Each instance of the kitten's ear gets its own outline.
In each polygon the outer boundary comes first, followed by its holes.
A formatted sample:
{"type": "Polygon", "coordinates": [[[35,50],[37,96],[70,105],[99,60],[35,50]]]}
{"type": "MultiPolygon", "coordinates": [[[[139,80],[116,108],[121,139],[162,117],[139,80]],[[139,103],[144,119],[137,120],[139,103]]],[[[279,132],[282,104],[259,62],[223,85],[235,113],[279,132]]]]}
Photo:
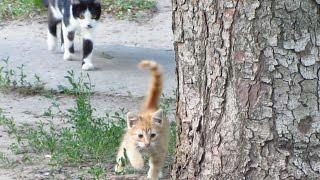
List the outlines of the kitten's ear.
{"type": "Polygon", "coordinates": [[[154,113],[152,118],[153,122],[161,125],[162,123],[163,117],[163,113],[162,109],[160,109],[154,113]]]}
{"type": "Polygon", "coordinates": [[[138,122],[139,118],[137,115],[131,112],[128,112],[127,115],[127,127],[130,129],[138,122]]]}

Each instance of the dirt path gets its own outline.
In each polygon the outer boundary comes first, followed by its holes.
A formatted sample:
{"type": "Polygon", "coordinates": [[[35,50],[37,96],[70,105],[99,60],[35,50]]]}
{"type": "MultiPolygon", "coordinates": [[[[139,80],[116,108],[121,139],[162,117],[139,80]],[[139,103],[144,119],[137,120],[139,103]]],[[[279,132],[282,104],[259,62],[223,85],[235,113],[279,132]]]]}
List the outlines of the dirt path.
{"type": "MultiPolygon", "coordinates": [[[[141,72],[136,68],[136,64],[142,59],[153,59],[161,63],[165,73],[165,84],[164,91],[167,97],[172,97],[176,86],[174,67],[175,67],[174,57],[172,43],[173,37],[171,29],[171,4],[170,0],[158,0],[158,12],[150,21],[143,23],[132,22],[125,20],[118,20],[108,15],[105,16],[96,33],[96,47],[94,62],[98,68],[94,71],[89,72],[92,82],[95,86],[96,93],[92,98],[92,104],[97,110],[94,115],[100,116],[105,114],[106,112],[115,111],[122,108],[133,111],[137,111],[145,93],[148,86],[149,75],[145,72],[141,72]]],[[[36,20],[29,20],[21,22],[13,22],[0,24],[0,59],[10,57],[10,66],[15,67],[24,64],[27,75],[37,74],[46,84],[46,89],[56,89],[58,84],[66,84],[65,76],[68,70],[74,70],[77,74],[82,72],[80,67],[81,61],[64,61],[60,52],[51,53],[46,50],[46,29],[45,18],[42,17],[36,20]]],[[[51,106],[51,100],[41,95],[29,96],[25,96],[15,92],[7,93],[0,92],[0,108],[4,110],[7,116],[13,117],[16,122],[30,124],[51,119],[42,115],[51,106]]],[[[0,180],[21,179],[53,179],[45,175],[48,167],[43,164],[31,165],[26,166],[23,163],[12,169],[0,169],[0,180]]],[[[8,153],[10,156],[9,146],[13,142],[0,126],[0,152],[8,153]]],[[[61,106],[62,111],[74,106],[74,98],[63,95],[56,96],[61,106]]],[[[141,176],[130,176],[126,179],[141,179],[141,176]]],[[[55,177],[55,179],[69,179],[62,174],[61,177],[55,177]]],[[[80,49],[79,43],[75,48],[80,49]]],[[[105,168],[112,171],[112,167],[105,168]]],[[[110,179],[118,179],[115,177],[110,177],[110,179]]],[[[59,118],[54,117],[56,121],[59,118]]]]}
{"type": "MultiPolygon", "coordinates": [[[[98,69],[89,72],[96,91],[105,93],[111,93],[115,90],[120,94],[124,95],[129,92],[135,96],[140,96],[144,95],[148,84],[144,82],[148,80],[149,75],[137,69],[137,63],[142,59],[152,59],[158,61],[163,67],[165,75],[165,83],[164,92],[171,95],[176,86],[174,69],[175,65],[172,47],[171,14],[170,1],[168,0],[158,1],[159,11],[150,21],[143,23],[130,22],[126,20],[118,20],[108,15],[105,16],[96,30],[95,47],[93,62],[98,69]]],[[[56,89],[58,84],[66,84],[65,76],[68,70],[73,70],[77,73],[83,72],[81,69],[81,54],[77,51],[78,60],[74,61],[69,61],[63,60],[63,56],[61,52],[57,51],[53,53],[47,51],[46,42],[46,27],[45,18],[40,18],[37,20],[7,23],[0,31],[0,59],[9,57],[12,66],[16,66],[25,65],[25,72],[31,76],[36,73],[45,82],[48,89],[56,89]]],[[[77,37],[75,45],[76,50],[80,51],[81,43],[79,37],[77,37]]]]}

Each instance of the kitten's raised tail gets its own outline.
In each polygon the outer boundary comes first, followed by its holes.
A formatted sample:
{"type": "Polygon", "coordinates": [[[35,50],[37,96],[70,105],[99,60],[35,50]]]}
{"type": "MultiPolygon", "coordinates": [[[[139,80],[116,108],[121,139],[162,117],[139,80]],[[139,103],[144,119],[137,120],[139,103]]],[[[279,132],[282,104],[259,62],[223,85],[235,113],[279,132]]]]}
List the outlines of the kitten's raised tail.
{"type": "Polygon", "coordinates": [[[162,79],[162,72],[161,72],[158,64],[154,61],[153,61],[144,60],[139,63],[139,68],[142,69],[146,69],[151,71],[151,72],[152,77],[151,84],[146,100],[144,105],[144,109],[149,110],[147,109],[154,110],[158,109],[158,106],[163,84],[162,79]]]}

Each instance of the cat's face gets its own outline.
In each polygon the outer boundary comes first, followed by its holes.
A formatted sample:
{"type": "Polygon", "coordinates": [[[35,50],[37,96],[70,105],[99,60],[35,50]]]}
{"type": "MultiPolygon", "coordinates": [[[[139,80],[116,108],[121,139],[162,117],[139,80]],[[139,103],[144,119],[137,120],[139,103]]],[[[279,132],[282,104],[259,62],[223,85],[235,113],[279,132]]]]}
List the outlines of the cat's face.
{"type": "Polygon", "coordinates": [[[72,5],[72,12],[73,16],[78,22],[82,28],[85,28],[90,29],[95,27],[97,23],[97,22],[100,18],[101,14],[101,5],[99,1],[95,0],[73,0],[72,5]]]}
{"type": "Polygon", "coordinates": [[[162,122],[163,115],[162,110],[158,110],[157,112],[153,113],[148,113],[137,115],[130,113],[129,112],[127,116],[128,128],[130,132],[131,138],[135,143],[138,148],[147,150],[154,147],[158,144],[160,139],[162,135],[162,122]]]}

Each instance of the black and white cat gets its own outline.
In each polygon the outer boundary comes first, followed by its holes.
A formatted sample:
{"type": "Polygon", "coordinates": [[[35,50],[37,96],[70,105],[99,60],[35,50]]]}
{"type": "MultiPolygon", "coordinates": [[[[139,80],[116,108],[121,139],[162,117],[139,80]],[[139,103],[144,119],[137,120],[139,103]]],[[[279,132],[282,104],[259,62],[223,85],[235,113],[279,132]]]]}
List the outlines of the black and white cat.
{"type": "Polygon", "coordinates": [[[91,70],[95,68],[92,63],[93,41],[93,30],[101,16],[101,5],[99,0],[46,0],[48,7],[48,29],[47,38],[48,50],[52,51],[56,49],[57,43],[57,24],[62,23],[61,43],[64,54],[63,58],[66,60],[70,60],[75,59],[74,50],[74,43],[75,31],[80,31],[83,41],[83,49],[82,70],[91,70]]]}

